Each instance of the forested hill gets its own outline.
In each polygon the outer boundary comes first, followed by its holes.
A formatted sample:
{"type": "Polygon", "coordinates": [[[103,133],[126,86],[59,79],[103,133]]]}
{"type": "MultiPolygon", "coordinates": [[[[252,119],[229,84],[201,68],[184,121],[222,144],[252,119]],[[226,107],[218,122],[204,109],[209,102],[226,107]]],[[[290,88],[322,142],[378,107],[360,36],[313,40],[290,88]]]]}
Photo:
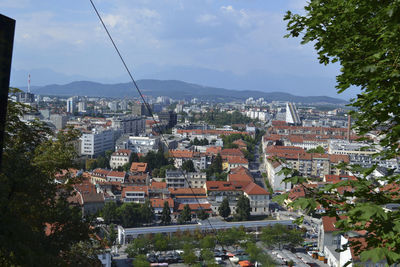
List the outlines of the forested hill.
{"type": "MultiPolygon", "coordinates": [[[[258,98],[262,97],[268,101],[286,101],[308,103],[320,103],[343,104],[348,102],[341,99],[324,96],[297,96],[282,92],[266,92],[247,90],[234,90],[204,86],[175,80],[154,80],[146,79],[138,81],[138,86],[145,95],[156,96],[167,96],[172,98],[185,99],[196,98],[218,102],[222,102],[234,100],[243,100],[251,97],[258,98]]],[[[49,85],[36,88],[32,91],[37,94],[46,95],[58,95],[69,96],[76,95],[85,96],[114,97],[118,98],[125,97],[137,97],[138,93],[131,83],[104,84],[86,81],[80,81],[62,85],[49,85]]]]}

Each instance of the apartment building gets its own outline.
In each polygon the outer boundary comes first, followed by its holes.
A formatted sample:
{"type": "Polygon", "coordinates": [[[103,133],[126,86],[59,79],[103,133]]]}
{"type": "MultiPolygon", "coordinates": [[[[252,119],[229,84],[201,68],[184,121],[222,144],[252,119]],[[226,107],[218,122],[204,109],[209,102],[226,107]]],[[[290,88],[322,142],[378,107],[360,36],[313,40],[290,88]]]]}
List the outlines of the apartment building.
{"type": "Polygon", "coordinates": [[[84,131],[80,139],[82,143],[81,148],[81,154],[91,157],[95,157],[103,153],[108,150],[114,150],[114,129],[95,128],[90,131],[84,131]]]}
{"type": "Polygon", "coordinates": [[[119,150],[118,150],[111,155],[110,162],[110,167],[113,169],[117,169],[115,168],[121,167],[126,164],[129,163],[130,158],[132,153],[131,150],[121,149],[119,150]]]}

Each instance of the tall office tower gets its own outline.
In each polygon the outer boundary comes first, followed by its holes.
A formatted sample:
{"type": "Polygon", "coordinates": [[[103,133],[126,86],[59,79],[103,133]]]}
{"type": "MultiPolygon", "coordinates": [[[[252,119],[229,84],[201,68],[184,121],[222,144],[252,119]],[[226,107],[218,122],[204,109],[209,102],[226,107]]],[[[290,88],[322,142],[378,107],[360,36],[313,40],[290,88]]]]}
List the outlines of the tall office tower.
{"type": "Polygon", "coordinates": [[[297,109],[294,103],[288,102],[286,104],[286,122],[290,124],[299,125],[301,125],[301,121],[297,111],[297,109]]]}
{"type": "Polygon", "coordinates": [[[87,104],[86,105],[86,101],[87,100],[83,99],[79,102],[78,103],[78,112],[82,112],[82,113],[86,112],[87,104]]]}
{"type": "Polygon", "coordinates": [[[150,114],[145,104],[141,103],[134,103],[134,104],[132,108],[132,114],[136,116],[149,116],[150,114]]]}
{"type": "Polygon", "coordinates": [[[170,128],[174,127],[177,123],[177,114],[175,112],[171,111],[167,111],[165,112],[160,112],[158,116],[160,121],[164,121],[168,123],[168,127],[170,128]]]}
{"type": "Polygon", "coordinates": [[[70,97],[72,98],[68,98],[67,101],[67,113],[69,113],[73,114],[75,110],[75,101],[74,97],[70,97]]]}

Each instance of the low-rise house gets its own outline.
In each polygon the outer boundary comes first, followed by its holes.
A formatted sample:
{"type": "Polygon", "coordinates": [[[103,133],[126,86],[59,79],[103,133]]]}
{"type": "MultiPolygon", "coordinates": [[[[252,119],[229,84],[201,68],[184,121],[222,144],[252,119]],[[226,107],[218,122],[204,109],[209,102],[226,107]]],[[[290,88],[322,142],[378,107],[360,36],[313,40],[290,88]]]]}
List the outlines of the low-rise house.
{"type": "Polygon", "coordinates": [[[107,181],[110,182],[119,182],[124,183],[126,178],[127,174],[126,172],[114,171],[110,171],[107,175],[107,181]]]}
{"type": "Polygon", "coordinates": [[[239,156],[222,156],[223,160],[223,165],[222,163],[223,170],[225,170],[229,171],[234,168],[241,166],[247,168],[249,167],[249,163],[247,159],[243,157],[239,156]]]}
{"type": "Polygon", "coordinates": [[[110,166],[112,169],[116,169],[119,167],[121,167],[126,164],[129,163],[132,152],[131,150],[125,149],[120,149],[113,153],[112,154],[110,160],[110,166]]]}
{"type": "Polygon", "coordinates": [[[243,188],[243,194],[250,199],[250,204],[251,210],[250,214],[253,215],[261,215],[268,214],[269,210],[269,202],[270,196],[269,192],[264,189],[258,185],[252,182],[243,188]]]}
{"type": "Polygon", "coordinates": [[[146,186],[128,186],[123,188],[121,197],[123,202],[135,203],[139,203],[144,204],[148,196],[148,187],[146,186]]]}
{"type": "Polygon", "coordinates": [[[233,168],[228,175],[228,181],[248,182],[253,182],[254,180],[252,176],[250,171],[246,168],[242,166],[238,166],[240,167],[233,168]]]}
{"type": "Polygon", "coordinates": [[[206,181],[206,173],[198,172],[190,172],[186,173],[185,171],[179,170],[167,170],[166,173],[166,178],[165,178],[167,185],[168,188],[185,188],[189,187],[196,188],[202,188],[204,184],[206,181]]]}
{"type": "Polygon", "coordinates": [[[100,192],[98,193],[94,185],[88,182],[85,182],[81,184],[77,184],[73,186],[76,193],[70,200],[70,201],[75,203],[81,206],[82,210],[82,215],[85,216],[90,214],[94,214],[98,211],[102,209],[104,205],[104,194],[100,192]]]}
{"type": "Polygon", "coordinates": [[[110,172],[110,170],[103,169],[99,168],[93,170],[91,174],[91,183],[95,184],[105,182],[107,181],[107,176],[110,172]]]}
{"type": "Polygon", "coordinates": [[[183,163],[188,160],[193,160],[193,151],[185,150],[170,150],[169,153],[169,157],[174,159],[174,164],[176,168],[181,168],[183,163]]]}
{"type": "Polygon", "coordinates": [[[130,169],[130,172],[136,174],[140,174],[147,173],[148,171],[148,164],[143,162],[132,162],[130,169]]]}
{"type": "Polygon", "coordinates": [[[247,146],[246,142],[245,142],[241,139],[237,139],[239,140],[236,140],[232,143],[236,145],[237,145],[240,150],[247,150],[247,146]]]}
{"type": "Polygon", "coordinates": [[[171,214],[174,212],[174,202],[172,198],[163,199],[161,198],[150,198],[150,202],[154,211],[154,212],[157,217],[161,216],[165,202],[167,202],[169,206],[171,214]]]}

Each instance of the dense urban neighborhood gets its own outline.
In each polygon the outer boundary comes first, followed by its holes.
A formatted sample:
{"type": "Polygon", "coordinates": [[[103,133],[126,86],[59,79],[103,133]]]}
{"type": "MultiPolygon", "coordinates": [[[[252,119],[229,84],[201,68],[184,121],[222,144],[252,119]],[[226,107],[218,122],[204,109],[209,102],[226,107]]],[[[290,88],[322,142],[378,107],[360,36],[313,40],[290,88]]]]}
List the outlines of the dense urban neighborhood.
{"type": "MultiPolygon", "coordinates": [[[[369,176],[370,180],[377,179],[390,171],[398,171],[398,160],[373,156],[383,148],[370,145],[378,142],[372,131],[363,142],[351,128],[352,121],[345,106],[320,103],[314,105],[288,102],[280,102],[249,98],[245,102],[211,103],[196,99],[178,100],[167,97],[148,98],[148,105],[129,99],[113,99],[75,96],[67,98],[52,96],[41,96],[26,92],[15,92],[13,99],[36,108],[21,118],[27,122],[40,120],[56,131],[78,131],[80,138],[70,142],[76,153],[76,168],[63,170],[56,175],[55,183],[64,184],[73,178],[73,196],[68,199],[71,204],[80,207],[82,216],[92,221],[98,229],[98,238],[106,242],[106,249],[97,257],[107,266],[124,266],[133,262],[135,266],[157,266],[201,263],[207,266],[221,265],[262,266],[279,265],[342,266],[349,262],[354,265],[360,261],[352,246],[346,246],[349,238],[362,240],[362,233],[336,234],[335,218],[324,216],[326,206],[318,205],[313,212],[306,208],[295,209],[292,204],[308,195],[307,188],[321,188],[330,184],[341,194],[353,189],[349,186],[334,186],[344,181],[356,180],[355,173],[339,166],[343,164],[356,165],[366,169],[376,166],[369,176]],[[294,174],[299,177],[310,177],[310,180],[294,183],[287,179],[294,174]]],[[[386,207],[389,212],[399,207],[394,204],[386,207]]]]}

